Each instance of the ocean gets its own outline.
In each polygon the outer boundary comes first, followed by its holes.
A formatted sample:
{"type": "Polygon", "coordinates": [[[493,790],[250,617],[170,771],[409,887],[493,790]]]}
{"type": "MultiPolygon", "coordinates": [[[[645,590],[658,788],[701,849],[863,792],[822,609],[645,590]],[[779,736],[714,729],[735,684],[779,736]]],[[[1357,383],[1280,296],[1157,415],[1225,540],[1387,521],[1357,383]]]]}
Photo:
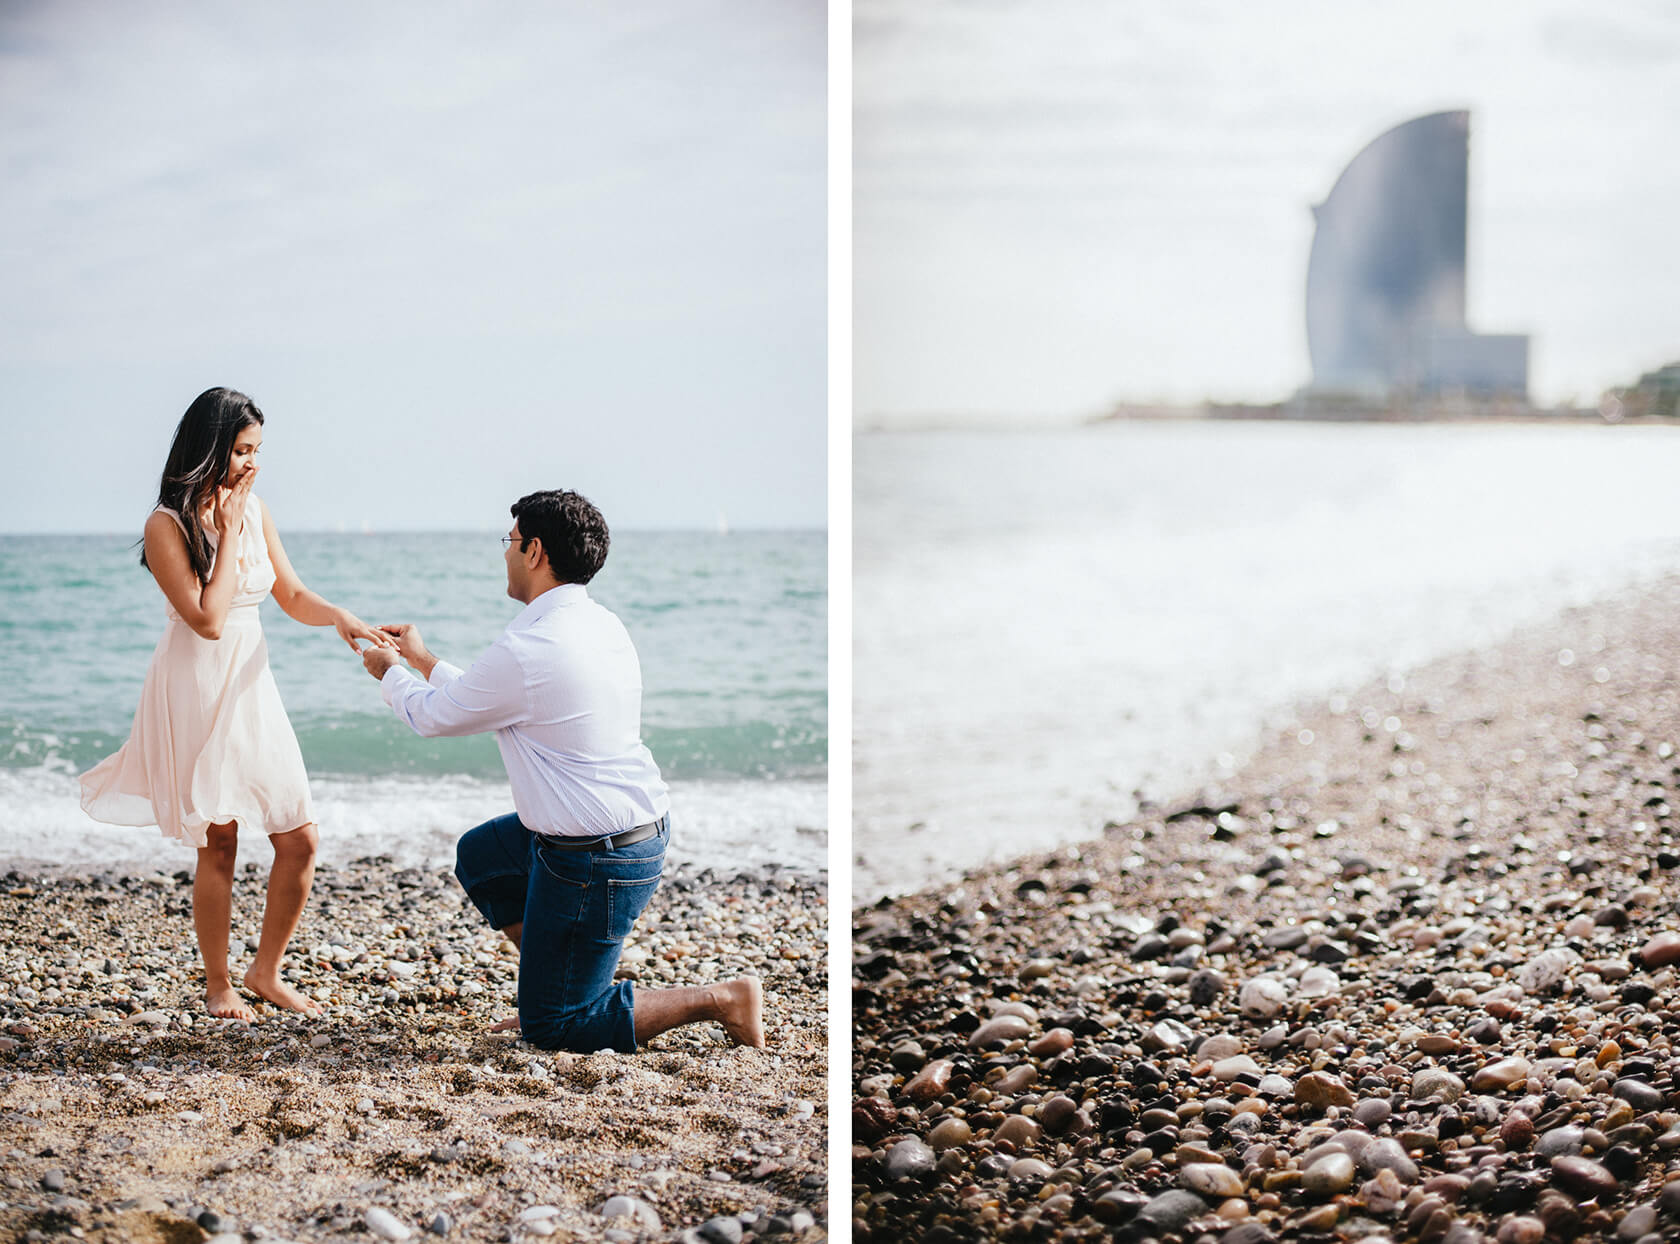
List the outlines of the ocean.
{"type": "Polygon", "coordinates": [[[862,432],[854,439],[853,894],[857,902],[938,883],[967,868],[1083,838],[1135,812],[1137,797],[1174,798],[1237,764],[1264,728],[1302,702],[1315,702],[1456,651],[1496,642],[1517,627],[1680,570],[1680,427],[1506,424],[1346,424],[1183,420],[1026,428],[862,432]]]}
{"type": "MultiPolygon", "coordinates": [[[[827,867],[827,541],[823,532],[627,532],[614,533],[612,552],[590,593],[623,619],[637,646],[644,677],[643,737],[673,789],[672,859],[722,871],[776,864],[810,873],[827,867]]],[[[137,559],[134,535],[0,535],[0,740],[0,861],[42,863],[75,870],[189,867],[193,853],[154,830],[97,825],[81,811],[76,776],[123,743],[164,618],[164,598],[137,559]]],[[[493,737],[423,740],[396,721],[358,660],[330,628],[307,628],[288,619],[270,599],[261,606],[274,675],[300,743],[315,799],[323,862],[387,853],[400,864],[445,865],[462,831],[513,806],[493,737]]],[[[307,585],[371,623],[414,621],[432,651],[465,668],[522,607],[507,597],[499,531],[478,533],[339,534],[282,532],[289,558],[307,585]]],[[[250,843],[240,856],[266,869],[267,844],[250,843]]]]}

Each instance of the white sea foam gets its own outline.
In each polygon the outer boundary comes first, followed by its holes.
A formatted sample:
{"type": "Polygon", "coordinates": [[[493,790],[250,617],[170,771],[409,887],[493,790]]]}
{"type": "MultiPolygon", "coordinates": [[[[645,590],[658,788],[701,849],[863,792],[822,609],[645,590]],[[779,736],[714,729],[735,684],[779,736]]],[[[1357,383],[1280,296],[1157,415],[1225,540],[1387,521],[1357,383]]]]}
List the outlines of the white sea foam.
{"type": "Polygon", "coordinates": [[[860,899],[923,886],[968,867],[1090,835],[1133,810],[1132,791],[1170,798],[1242,753],[1268,719],[1293,705],[1507,635],[1513,628],[1680,568],[1680,511],[1671,497],[1680,466],[1680,428],[1248,424],[1193,422],[1008,433],[895,433],[859,437],[855,452],[853,893],[860,899]]]}
{"type": "MultiPolygon", "coordinates": [[[[311,785],[321,837],[320,860],[339,864],[364,856],[389,855],[398,866],[449,866],[459,834],[488,818],[513,810],[508,784],[463,778],[390,777],[357,781],[317,779],[311,785]]],[[[743,780],[674,782],[671,860],[725,872],[774,864],[805,872],[827,869],[826,786],[810,781],[756,782],[743,780]]],[[[76,778],[63,763],[0,771],[0,864],[44,865],[69,871],[136,870],[174,871],[192,866],[194,852],[151,829],[110,826],[94,822],[80,810],[76,778]]],[[[262,863],[268,858],[265,844],[252,843],[245,858],[262,863]]]]}

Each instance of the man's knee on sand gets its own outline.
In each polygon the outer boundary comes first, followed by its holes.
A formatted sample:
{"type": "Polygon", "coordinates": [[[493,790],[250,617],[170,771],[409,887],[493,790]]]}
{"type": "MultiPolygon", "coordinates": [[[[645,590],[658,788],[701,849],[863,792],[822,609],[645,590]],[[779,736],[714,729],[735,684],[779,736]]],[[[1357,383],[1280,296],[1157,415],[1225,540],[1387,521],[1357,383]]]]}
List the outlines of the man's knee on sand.
{"type": "Polygon", "coordinates": [[[626,1041],[621,1033],[611,1031],[612,1026],[603,1026],[600,1017],[590,1013],[585,1007],[537,1018],[522,1011],[520,1015],[520,1035],[523,1040],[542,1049],[585,1054],[611,1049],[626,1053],[636,1052],[633,1037],[626,1041]]]}
{"type": "Polygon", "coordinates": [[[486,823],[468,830],[457,839],[456,848],[455,876],[464,889],[469,889],[468,881],[484,871],[482,856],[485,850],[485,845],[490,836],[490,824],[486,823]]]}

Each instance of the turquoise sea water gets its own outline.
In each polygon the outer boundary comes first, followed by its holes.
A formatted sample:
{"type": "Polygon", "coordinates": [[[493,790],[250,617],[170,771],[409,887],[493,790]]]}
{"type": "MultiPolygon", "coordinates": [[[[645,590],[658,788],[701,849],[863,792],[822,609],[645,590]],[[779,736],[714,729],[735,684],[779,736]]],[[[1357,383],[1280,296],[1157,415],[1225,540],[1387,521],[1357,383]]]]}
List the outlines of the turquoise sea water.
{"type": "MultiPolygon", "coordinates": [[[[777,861],[820,868],[826,852],[826,538],[822,532],[622,532],[590,592],[623,619],[638,648],[644,674],[644,738],[674,789],[674,853],[724,865],[777,861]]],[[[0,682],[0,858],[31,858],[85,866],[113,853],[161,859],[146,830],[98,828],[78,809],[74,776],[122,744],[164,619],[164,600],[125,535],[0,535],[0,660],[13,676],[0,682]]],[[[509,806],[500,758],[490,736],[423,741],[397,722],[380,699],[378,687],[334,632],[293,623],[271,600],[262,605],[271,665],[311,775],[327,858],[388,851],[415,859],[445,858],[459,831],[509,806]]],[[[499,532],[335,534],[281,532],[292,562],[308,586],[370,622],[413,621],[435,653],[465,667],[521,608],[506,596],[499,532]]]]}

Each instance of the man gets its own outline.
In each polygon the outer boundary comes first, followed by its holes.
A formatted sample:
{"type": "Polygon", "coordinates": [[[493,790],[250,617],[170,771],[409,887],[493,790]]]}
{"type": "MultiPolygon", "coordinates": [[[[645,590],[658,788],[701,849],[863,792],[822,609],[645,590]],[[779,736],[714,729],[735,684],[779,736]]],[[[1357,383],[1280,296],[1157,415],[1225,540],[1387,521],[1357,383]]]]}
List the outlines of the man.
{"type": "Polygon", "coordinates": [[[629,982],[613,982],[623,940],[658,886],[669,832],[668,790],[640,736],[641,675],[637,655],[619,618],[589,598],[586,586],[606,559],[610,535],[600,511],[574,491],[543,491],[524,496],[510,508],[515,524],[504,539],[508,595],[526,607],[466,673],[429,653],[414,625],[384,627],[397,640],[397,653],[370,645],[362,657],[396,714],[422,737],[494,732],[512,787],[515,811],[466,832],[458,845],[456,874],[474,905],[521,950],[517,1018],[497,1023],[495,1030],[519,1027],[525,1039],[544,1048],[590,1052],[606,1048],[628,1052],[655,1035],[681,1024],[716,1020],[736,1043],[763,1047],[761,986],[752,976],[706,987],[635,991],[629,982]]]}

